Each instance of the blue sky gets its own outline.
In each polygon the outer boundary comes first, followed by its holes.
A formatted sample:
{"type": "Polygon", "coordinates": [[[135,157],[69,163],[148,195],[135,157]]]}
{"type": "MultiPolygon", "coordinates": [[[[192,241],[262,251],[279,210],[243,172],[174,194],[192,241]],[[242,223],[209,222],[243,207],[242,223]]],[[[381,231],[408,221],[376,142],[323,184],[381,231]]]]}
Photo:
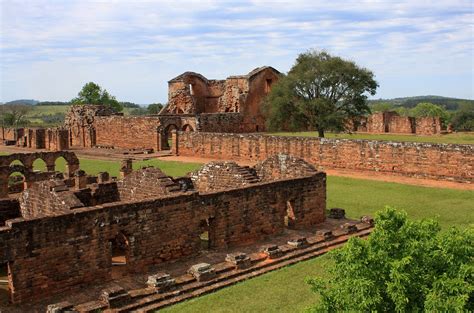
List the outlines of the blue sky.
{"type": "Polygon", "coordinates": [[[143,104],[167,101],[167,81],[185,71],[196,71],[209,78],[222,79],[230,75],[245,74],[257,66],[270,65],[286,73],[292,66],[297,55],[309,49],[322,49],[351,60],[373,71],[380,86],[375,98],[386,98],[421,95],[438,95],[472,99],[474,95],[474,16],[473,1],[258,1],[177,1],[41,1],[20,1],[0,0],[1,17],[0,40],[0,101],[4,102],[20,98],[64,101],[72,99],[86,82],[95,81],[120,100],[143,104]]]}

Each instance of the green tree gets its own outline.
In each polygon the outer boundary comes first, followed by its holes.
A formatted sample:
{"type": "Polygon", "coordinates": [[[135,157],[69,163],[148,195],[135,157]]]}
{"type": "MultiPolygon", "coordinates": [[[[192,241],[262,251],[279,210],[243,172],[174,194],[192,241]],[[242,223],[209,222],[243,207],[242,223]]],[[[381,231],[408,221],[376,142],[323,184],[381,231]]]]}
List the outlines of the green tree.
{"type": "Polygon", "coordinates": [[[71,100],[71,103],[76,104],[83,104],[102,105],[111,107],[117,111],[123,111],[123,106],[117,101],[115,97],[110,95],[107,90],[103,89],[97,84],[93,82],[88,82],[90,83],[86,83],[78,94],[78,97],[71,100]]]}
{"type": "Polygon", "coordinates": [[[446,109],[441,106],[430,103],[424,102],[422,103],[418,103],[414,108],[410,109],[410,113],[409,111],[410,116],[417,117],[438,117],[440,118],[442,123],[445,124],[448,122],[450,116],[446,109]]]}
{"type": "Polygon", "coordinates": [[[29,124],[29,121],[27,117],[27,114],[32,111],[32,106],[24,104],[5,104],[0,106],[0,115],[1,121],[3,126],[8,127],[14,127],[25,126],[29,124]]]}
{"type": "Polygon", "coordinates": [[[148,114],[158,114],[162,109],[164,105],[160,103],[154,103],[149,105],[148,106],[147,108],[148,114]]]}
{"type": "Polygon", "coordinates": [[[345,129],[347,120],[371,112],[366,102],[367,94],[374,95],[378,86],[371,71],[357,66],[354,62],[330,55],[326,52],[309,51],[298,56],[296,62],[287,75],[281,77],[272,89],[267,98],[265,111],[267,115],[268,126],[269,130],[279,130],[287,128],[313,129],[317,130],[320,137],[324,137],[324,131],[329,130],[339,131],[345,129]]]}
{"type": "Polygon", "coordinates": [[[409,221],[406,212],[387,207],[384,211],[377,213],[375,228],[368,239],[352,238],[341,248],[331,252],[335,264],[329,270],[332,275],[328,280],[319,278],[307,279],[313,291],[321,295],[320,303],[307,311],[314,312],[358,311],[363,312],[417,312],[422,311],[457,312],[474,311],[474,228],[459,230],[454,227],[442,233],[438,224],[435,220],[409,221]]]}
{"type": "Polygon", "coordinates": [[[382,112],[391,111],[395,108],[394,107],[391,103],[385,102],[378,102],[371,105],[370,106],[371,111],[374,112],[382,112]]]}
{"type": "Polygon", "coordinates": [[[462,103],[459,108],[453,115],[451,121],[453,128],[457,131],[474,131],[474,104],[470,103],[462,103]]]}

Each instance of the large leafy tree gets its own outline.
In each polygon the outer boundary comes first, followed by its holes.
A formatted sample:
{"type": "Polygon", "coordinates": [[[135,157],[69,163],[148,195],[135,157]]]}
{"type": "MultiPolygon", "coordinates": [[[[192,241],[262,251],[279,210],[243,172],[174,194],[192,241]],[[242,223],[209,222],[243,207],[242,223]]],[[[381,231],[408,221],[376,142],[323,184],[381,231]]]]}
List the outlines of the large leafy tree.
{"type": "Polygon", "coordinates": [[[387,208],[382,212],[378,213],[374,231],[367,239],[351,238],[345,246],[330,253],[335,263],[329,270],[332,277],[326,280],[318,278],[308,279],[313,291],[322,295],[318,305],[308,311],[312,312],[334,312],[345,311],[368,312],[418,312],[422,311],[439,312],[461,312],[474,310],[474,231],[472,227],[462,230],[454,228],[441,232],[438,224],[435,220],[409,221],[405,212],[387,208]]]}
{"type": "Polygon", "coordinates": [[[272,130],[290,130],[313,129],[317,130],[320,137],[324,137],[324,131],[329,130],[341,131],[345,129],[347,119],[371,113],[366,101],[368,95],[374,95],[378,86],[371,71],[360,67],[353,62],[331,55],[326,52],[309,51],[299,55],[296,62],[287,75],[281,77],[275,85],[267,98],[266,105],[268,128],[272,130]]]}
{"type": "Polygon", "coordinates": [[[83,104],[102,105],[109,106],[113,108],[117,111],[123,111],[123,106],[117,101],[115,97],[109,94],[107,90],[103,89],[97,84],[93,82],[90,82],[85,84],[79,93],[77,97],[71,100],[71,103],[76,104],[83,104]]]}

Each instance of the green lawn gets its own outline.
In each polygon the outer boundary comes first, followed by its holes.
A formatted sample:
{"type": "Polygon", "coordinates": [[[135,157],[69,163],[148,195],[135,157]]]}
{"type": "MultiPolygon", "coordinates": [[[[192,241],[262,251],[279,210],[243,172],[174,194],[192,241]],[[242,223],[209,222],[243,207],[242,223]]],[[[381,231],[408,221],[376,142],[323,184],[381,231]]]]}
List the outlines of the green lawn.
{"type": "MultiPolygon", "coordinates": [[[[462,133],[455,133],[443,135],[429,136],[421,136],[397,134],[351,134],[339,133],[341,134],[329,133],[325,134],[326,138],[345,139],[359,139],[376,140],[397,141],[418,142],[464,144],[474,144],[474,132],[466,132],[462,133]]],[[[291,136],[314,137],[318,136],[317,132],[278,132],[276,133],[267,133],[268,135],[291,136]]]]}

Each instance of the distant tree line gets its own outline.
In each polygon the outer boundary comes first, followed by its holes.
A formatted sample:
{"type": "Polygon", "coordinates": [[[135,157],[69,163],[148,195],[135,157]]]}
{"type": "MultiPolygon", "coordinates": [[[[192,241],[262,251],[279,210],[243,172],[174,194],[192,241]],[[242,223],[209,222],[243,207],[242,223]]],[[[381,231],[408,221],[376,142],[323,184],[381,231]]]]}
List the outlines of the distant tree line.
{"type": "Polygon", "coordinates": [[[455,131],[474,131],[474,102],[470,102],[466,101],[461,103],[457,107],[458,109],[454,111],[447,110],[444,106],[426,102],[422,102],[411,108],[408,108],[404,106],[397,106],[389,102],[373,102],[370,106],[371,111],[374,112],[395,111],[402,116],[417,117],[439,117],[446,127],[450,123],[455,131]]]}

